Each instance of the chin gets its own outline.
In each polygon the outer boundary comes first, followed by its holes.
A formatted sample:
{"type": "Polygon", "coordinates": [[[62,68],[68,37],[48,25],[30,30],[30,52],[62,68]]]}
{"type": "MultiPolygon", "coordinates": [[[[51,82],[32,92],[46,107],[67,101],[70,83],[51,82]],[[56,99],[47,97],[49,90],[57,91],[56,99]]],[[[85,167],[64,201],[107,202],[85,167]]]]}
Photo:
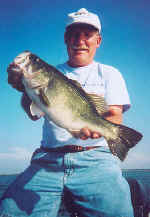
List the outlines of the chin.
{"type": "Polygon", "coordinates": [[[73,62],[77,64],[81,64],[81,65],[85,63],[88,63],[89,62],[87,57],[85,56],[81,56],[81,54],[79,58],[79,56],[77,56],[73,58],[73,62]]]}

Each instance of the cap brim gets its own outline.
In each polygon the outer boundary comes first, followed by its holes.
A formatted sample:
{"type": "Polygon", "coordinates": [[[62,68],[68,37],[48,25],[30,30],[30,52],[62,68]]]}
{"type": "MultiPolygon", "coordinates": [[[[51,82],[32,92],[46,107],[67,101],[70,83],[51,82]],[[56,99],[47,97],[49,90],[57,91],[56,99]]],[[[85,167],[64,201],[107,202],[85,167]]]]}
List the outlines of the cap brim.
{"type": "Polygon", "coordinates": [[[83,26],[87,26],[91,27],[96,30],[99,31],[99,29],[95,26],[91,24],[83,22],[73,22],[75,23],[68,24],[66,27],[66,29],[70,27],[76,26],[79,25],[83,26]]]}

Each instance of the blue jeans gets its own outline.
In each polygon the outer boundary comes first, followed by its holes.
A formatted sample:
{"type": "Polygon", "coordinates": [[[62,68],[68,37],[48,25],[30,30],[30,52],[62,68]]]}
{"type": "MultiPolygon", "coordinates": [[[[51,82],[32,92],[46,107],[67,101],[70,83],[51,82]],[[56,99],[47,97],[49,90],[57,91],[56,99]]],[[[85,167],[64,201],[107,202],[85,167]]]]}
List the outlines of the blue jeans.
{"type": "Polygon", "coordinates": [[[131,203],[130,192],[129,187],[126,181],[122,176],[121,170],[119,165],[120,163],[119,159],[111,154],[108,148],[104,147],[82,152],[70,153],[65,154],[59,153],[52,153],[45,152],[38,148],[34,153],[31,160],[31,165],[20,175],[17,178],[9,187],[5,193],[0,203],[0,216],[3,217],[7,216],[10,217],[24,217],[28,216],[33,217],[56,217],[63,197],[71,204],[72,209],[77,212],[79,217],[133,217],[133,211],[131,203]]]}

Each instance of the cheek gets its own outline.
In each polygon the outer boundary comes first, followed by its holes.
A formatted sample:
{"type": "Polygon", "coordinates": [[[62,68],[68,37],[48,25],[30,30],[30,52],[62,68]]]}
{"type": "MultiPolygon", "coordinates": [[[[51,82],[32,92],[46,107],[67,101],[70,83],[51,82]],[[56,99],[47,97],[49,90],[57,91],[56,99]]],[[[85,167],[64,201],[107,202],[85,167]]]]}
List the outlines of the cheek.
{"type": "Polygon", "coordinates": [[[72,37],[68,39],[66,44],[69,46],[75,43],[73,42],[75,41],[72,37]]]}
{"type": "Polygon", "coordinates": [[[97,48],[97,44],[95,40],[90,40],[86,42],[87,46],[91,49],[96,49],[97,48]]]}
{"type": "Polygon", "coordinates": [[[100,43],[100,42],[101,41],[96,38],[93,39],[93,37],[91,40],[87,41],[88,46],[92,49],[94,50],[99,47],[100,43]]]}
{"type": "Polygon", "coordinates": [[[97,46],[95,43],[91,43],[93,44],[89,44],[88,48],[89,46],[89,49],[90,53],[94,54],[96,52],[97,46]]]}
{"type": "Polygon", "coordinates": [[[71,39],[69,42],[68,40],[66,44],[67,48],[67,50],[70,54],[71,50],[71,46],[73,45],[73,41],[71,39]]]}
{"type": "Polygon", "coordinates": [[[70,56],[72,53],[72,51],[69,45],[67,45],[67,51],[70,56]]]}

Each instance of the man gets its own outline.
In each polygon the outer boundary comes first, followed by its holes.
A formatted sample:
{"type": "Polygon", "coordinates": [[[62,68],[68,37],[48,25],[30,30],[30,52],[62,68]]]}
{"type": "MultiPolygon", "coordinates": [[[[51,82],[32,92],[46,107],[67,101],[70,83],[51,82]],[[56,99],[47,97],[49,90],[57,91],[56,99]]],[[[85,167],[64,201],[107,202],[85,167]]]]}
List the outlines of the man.
{"type": "MultiPolygon", "coordinates": [[[[67,195],[72,203],[72,209],[77,212],[79,217],[133,217],[133,212],[131,202],[129,187],[122,175],[119,163],[119,159],[110,152],[106,140],[97,132],[93,132],[85,126],[80,132],[70,134],[64,129],[59,127],[45,118],[43,128],[43,137],[41,143],[41,147],[34,152],[31,160],[31,164],[16,180],[7,190],[2,199],[0,209],[1,216],[29,216],[33,217],[38,216],[43,216],[56,217],[58,212],[61,201],[67,195]],[[88,150],[78,151],[76,148],[72,154],[67,144],[91,148],[88,150]],[[65,148],[65,153],[55,150],[60,150],[59,147],[65,148]],[[99,148],[92,148],[95,146],[99,146],[99,148]]],[[[115,123],[122,123],[122,113],[130,107],[130,102],[124,81],[119,71],[114,68],[94,61],[95,53],[101,42],[101,26],[98,16],[89,12],[85,8],[68,15],[68,21],[65,34],[65,41],[69,57],[67,62],[57,66],[58,69],[71,79],[77,80],[85,91],[100,96],[104,97],[109,107],[109,109],[104,118],[115,123]]],[[[25,110],[31,119],[35,120],[39,118],[35,111],[30,110],[31,99],[24,93],[22,99],[22,104],[25,110]]],[[[8,78],[9,83],[15,88],[24,92],[24,87],[21,85],[21,75],[17,77],[12,71],[10,66],[10,72],[8,78]]],[[[44,117],[44,114],[39,115],[44,117]]]]}

